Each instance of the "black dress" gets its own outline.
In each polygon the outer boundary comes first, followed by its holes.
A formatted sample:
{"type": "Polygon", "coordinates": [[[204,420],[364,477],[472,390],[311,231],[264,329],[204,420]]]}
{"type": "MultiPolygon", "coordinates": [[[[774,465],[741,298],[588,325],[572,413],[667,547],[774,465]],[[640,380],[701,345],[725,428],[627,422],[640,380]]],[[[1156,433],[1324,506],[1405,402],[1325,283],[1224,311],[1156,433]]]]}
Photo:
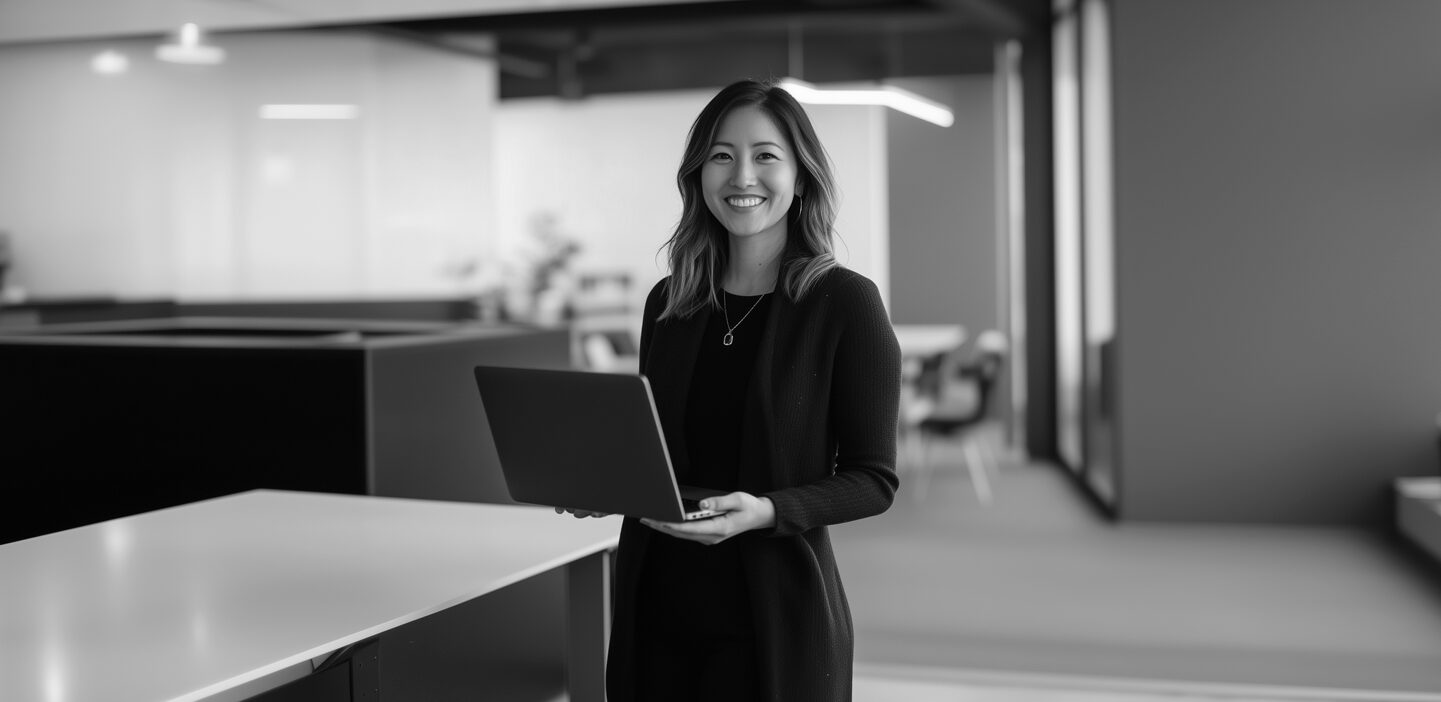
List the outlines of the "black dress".
{"type": "MultiPolygon", "coordinates": [[[[884,513],[891,505],[899,482],[895,472],[897,411],[900,405],[900,355],[891,321],[875,283],[857,273],[838,267],[823,274],[800,300],[777,291],[767,296],[769,308],[760,332],[741,431],[738,485],[751,494],[769,498],[775,509],[775,526],[742,535],[741,558],[754,631],[757,694],[743,699],[768,702],[847,702],[852,699],[854,635],[850,612],[828,527],[884,513]]],[[[651,381],[660,421],[672,446],[686,446],[688,397],[701,347],[718,344],[709,313],[661,320],[672,279],[658,281],[646,298],[640,344],[641,370],[651,381]]],[[[614,611],[607,662],[606,691],[611,702],[632,702],[640,697],[643,657],[638,629],[646,567],[656,543],[670,538],[628,516],[623,520],[615,562],[614,611]]],[[[686,629],[672,644],[675,648],[705,633],[712,620],[703,613],[684,616],[685,623],[704,619],[699,629],[686,629]]],[[[736,328],[737,344],[751,331],[751,318],[736,328]]]]}
{"type": "MultiPolygon", "coordinates": [[[[659,534],[652,540],[641,577],[636,624],[638,699],[647,701],[748,700],[758,697],[755,637],[740,553],[755,536],[752,531],[711,546],[659,534]]],[[[772,296],[741,296],[725,293],[726,314],[718,309],[710,314],[692,377],[685,415],[688,467],[677,479],[686,484],[729,491],[736,490],[746,394],[772,296]],[[727,314],[735,327],[732,345],[723,345],[727,314]]]]}

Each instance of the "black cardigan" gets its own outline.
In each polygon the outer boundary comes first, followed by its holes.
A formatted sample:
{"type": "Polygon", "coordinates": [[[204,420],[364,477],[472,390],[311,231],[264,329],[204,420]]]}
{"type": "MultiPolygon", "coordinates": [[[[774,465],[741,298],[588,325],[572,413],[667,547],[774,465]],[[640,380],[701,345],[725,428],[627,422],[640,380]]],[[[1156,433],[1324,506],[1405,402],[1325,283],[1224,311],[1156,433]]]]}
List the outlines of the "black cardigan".
{"type": "MultiPolygon", "coordinates": [[[[757,658],[763,700],[832,702],[851,699],[853,642],[851,618],[826,526],[880,514],[890,506],[899,482],[895,471],[900,355],[894,332],[874,282],[856,273],[839,268],[831,270],[800,302],[787,298],[778,288],[755,362],[741,440],[740,490],[769,497],[775,506],[776,526],[762,538],[749,540],[742,552],[758,647],[757,658]]],[[[666,281],[660,281],[646,300],[640,348],[640,369],[650,380],[672,460],[686,461],[684,422],[687,395],[706,315],[655,322],[664,305],[666,281]]],[[[615,575],[616,591],[607,680],[610,701],[625,702],[634,698],[634,607],[647,544],[657,533],[629,517],[623,522],[615,575]]]]}

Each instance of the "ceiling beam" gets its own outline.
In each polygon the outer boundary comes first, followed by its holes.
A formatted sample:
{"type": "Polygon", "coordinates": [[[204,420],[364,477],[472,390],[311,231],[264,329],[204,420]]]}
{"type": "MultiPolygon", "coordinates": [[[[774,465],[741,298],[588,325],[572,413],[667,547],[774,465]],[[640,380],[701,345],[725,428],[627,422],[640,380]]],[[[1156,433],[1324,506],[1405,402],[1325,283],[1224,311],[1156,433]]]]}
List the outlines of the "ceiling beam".
{"type": "Polygon", "coordinates": [[[443,35],[416,31],[388,24],[363,25],[363,28],[377,34],[447,52],[470,57],[495,60],[500,71],[531,79],[543,79],[551,77],[553,70],[551,65],[541,61],[501,52],[495,49],[481,48],[448,38],[443,35]]]}
{"type": "Polygon", "coordinates": [[[627,36],[643,36],[647,41],[664,38],[674,33],[700,34],[709,31],[768,31],[799,23],[808,31],[883,26],[933,28],[939,24],[956,25],[969,23],[965,15],[932,6],[929,0],[895,0],[888,2],[866,0],[833,9],[794,2],[756,2],[752,0],[731,0],[723,3],[698,3],[640,8],[628,7],[605,11],[555,12],[502,16],[461,16],[400,23],[411,30],[430,32],[463,29],[513,36],[530,33],[540,34],[585,27],[624,41],[627,36]]]}
{"type": "Polygon", "coordinates": [[[1031,33],[1032,23],[1028,21],[1027,17],[1012,4],[1002,0],[928,0],[936,7],[952,11],[973,18],[987,28],[989,32],[999,37],[1012,39],[1022,37],[1031,33]]]}

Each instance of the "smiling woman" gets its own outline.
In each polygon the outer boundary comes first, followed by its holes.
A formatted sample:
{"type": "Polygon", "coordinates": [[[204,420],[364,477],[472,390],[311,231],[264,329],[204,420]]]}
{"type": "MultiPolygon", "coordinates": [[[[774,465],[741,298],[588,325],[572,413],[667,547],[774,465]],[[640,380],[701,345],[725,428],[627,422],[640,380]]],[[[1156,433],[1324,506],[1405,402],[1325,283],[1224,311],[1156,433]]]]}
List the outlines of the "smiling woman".
{"type": "Polygon", "coordinates": [[[826,527],[878,514],[890,507],[898,482],[894,469],[900,369],[896,338],[875,283],[838,265],[832,252],[835,188],[830,163],[805,112],[790,94],[771,84],[742,80],[723,89],[705,106],[691,127],[677,178],[684,212],[667,245],[671,274],[652,289],[645,306],[640,349],[640,371],[649,378],[678,481],[723,492],[701,504],[720,515],[680,524],[625,518],[617,559],[615,605],[607,683],[610,700],[851,700],[853,648],[851,617],[826,527]]]}
{"type": "Polygon", "coordinates": [[[794,150],[774,122],[756,107],[742,107],[731,112],[721,123],[700,173],[706,206],[727,231],[738,237],[754,237],[765,240],[754,244],[765,246],[773,256],[780,251],[785,239],[786,216],[797,195],[797,169],[792,155],[794,150]]]}
{"type": "Polygon", "coordinates": [[[720,289],[747,294],[765,293],[775,286],[781,268],[787,293],[799,299],[826,272],[836,266],[833,237],[836,191],[832,165],[805,111],[790,94],[776,86],[744,80],[727,87],[708,103],[691,127],[677,178],[683,209],[681,222],[667,244],[671,269],[670,295],[660,318],[686,317],[704,308],[723,305],[720,289]],[[753,260],[732,262],[733,255],[743,254],[753,260]]]}

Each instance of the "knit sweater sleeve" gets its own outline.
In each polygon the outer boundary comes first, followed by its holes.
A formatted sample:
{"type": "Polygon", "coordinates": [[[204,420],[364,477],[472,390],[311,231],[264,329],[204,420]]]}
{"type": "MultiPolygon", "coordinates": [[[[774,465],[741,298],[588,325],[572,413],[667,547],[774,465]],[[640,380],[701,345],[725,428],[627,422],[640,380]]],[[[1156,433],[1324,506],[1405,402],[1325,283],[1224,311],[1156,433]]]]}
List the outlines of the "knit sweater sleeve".
{"type": "Polygon", "coordinates": [[[815,527],[851,521],[884,512],[892,502],[900,482],[895,471],[901,364],[899,347],[889,318],[874,282],[856,275],[835,291],[837,312],[842,316],[839,334],[836,338],[828,407],[830,427],[835,437],[835,460],[833,473],[815,481],[766,493],[776,508],[774,536],[794,535],[815,527]]]}

